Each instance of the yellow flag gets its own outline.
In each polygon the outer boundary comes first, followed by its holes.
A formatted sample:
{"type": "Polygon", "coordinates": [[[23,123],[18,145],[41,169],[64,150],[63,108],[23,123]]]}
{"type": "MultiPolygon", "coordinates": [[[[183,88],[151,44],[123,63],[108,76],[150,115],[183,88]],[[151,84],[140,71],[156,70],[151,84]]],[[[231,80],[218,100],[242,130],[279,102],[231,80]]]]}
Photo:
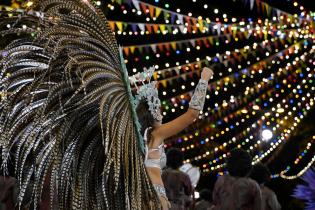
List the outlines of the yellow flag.
{"type": "Polygon", "coordinates": [[[155,16],[156,18],[160,16],[158,15],[160,15],[162,10],[159,8],[155,8],[155,12],[156,12],[155,16]]]}
{"type": "Polygon", "coordinates": [[[163,33],[165,30],[166,26],[162,24],[161,23],[160,28],[161,32],[163,33]]]}
{"type": "Polygon", "coordinates": [[[121,22],[116,22],[116,25],[120,31],[123,31],[123,23],[121,22]]]}
{"type": "Polygon", "coordinates": [[[199,29],[202,33],[203,27],[203,20],[198,20],[199,28],[199,29]]]}
{"type": "Polygon", "coordinates": [[[156,71],[155,73],[154,71],[153,76],[154,80],[155,80],[159,79],[156,77],[158,76],[156,71]]]}
{"type": "Polygon", "coordinates": [[[176,50],[176,42],[171,42],[172,49],[175,50],[176,50]]]}
{"type": "Polygon", "coordinates": [[[163,87],[167,87],[167,80],[163,80],[161,81],[163,86],[163,87]]]}
{"type": "Polygon", "coordinates": [[[210,44],[213,45],[213,37],[210,37],[209,40],[210,44]]]}
{"type": "Polygon", "coordinates": [[[134,53],[135,49],[134,45],[133,47],[132,45],[130,48],[131,53],[134,53]]]}

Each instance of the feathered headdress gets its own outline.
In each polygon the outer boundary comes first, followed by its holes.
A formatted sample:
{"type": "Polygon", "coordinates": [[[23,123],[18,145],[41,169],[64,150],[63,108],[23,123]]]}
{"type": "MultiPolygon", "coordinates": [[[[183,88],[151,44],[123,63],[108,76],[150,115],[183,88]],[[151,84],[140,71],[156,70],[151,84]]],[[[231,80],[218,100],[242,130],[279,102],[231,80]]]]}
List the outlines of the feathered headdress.
{"type": "Polygon", "coordinates": [[[144,71],[133,76],[130,79],[135,85],[137,89],[137,94],[135,97],[135,106],[136,108],[139,104],[141,100],[146,100],[148,104],[149,108],[149,110],[153,116],[156,121],[161,122],[162,120],[162,116],[160,110],[161,104],[160,100],[158,96],[158,91],[156,87],[156,81],[151,81],[152,76],[155,70],[154,67],[152,67],[148,69],[144,69],[144,71]],[[141,82],[141,86],[139,87],[137,86],[137,82],[141,82]],[[149,79],[148,83],[145,82],[149,79]]]}
{"type": "Polygon", "coordinates": [[[11,11],[1,13],[0,24],[0,35],[5,46],[0,54],[0,92],[4,96],[0,103],[0,148],[3,169],[8,163],[14,166],[19,188],[18,208],[23,208],[28,196],[32,197],[32,206],[37,210],[43,192],[48,190],[43,183],[50,183],[50,201],[56,201],[59,209],[156,209],[159,205],[159,200],[146,172],[142,154],[144,149],[143,142],[140,135],[127,73],[119,52],[119,48],[115,38],[103,13],[88,0],[34,0],[34,10],[25,12],[11,11]],[[14,159],[10,159],[10,154],[14,154],[14,159]]]}
{"type": "Polygon", "coordinates": [[[296,189],[294,191],[293,197],[307,201],[306,202],[306,206],[305,210],[314,210],[315,208],[315,167],[310,169],[309,169],[302,178],[303,182],[304,180],[306,184],[302,185],[297,185],[296,189]]]}

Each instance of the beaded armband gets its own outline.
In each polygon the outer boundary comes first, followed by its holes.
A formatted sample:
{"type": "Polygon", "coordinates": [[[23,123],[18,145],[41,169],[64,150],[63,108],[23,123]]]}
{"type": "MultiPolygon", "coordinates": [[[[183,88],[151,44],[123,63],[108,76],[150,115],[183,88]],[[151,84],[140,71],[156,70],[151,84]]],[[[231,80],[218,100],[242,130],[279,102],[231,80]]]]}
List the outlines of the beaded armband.
{"type": "Polygon", "coordinates": [[[153,184],[154,188],[156,192],[159,196],[164,197],[167,199],[165,187],[162,186],[157,184],[153,184]]]}
{"type": "Polygon", "coordinates": [[[189,104],[189,107],[197,110],[202,111],[204,106],[206,93],[207,92],[208,82],[204,80],[200,79],[193,95],[189,104]]]}

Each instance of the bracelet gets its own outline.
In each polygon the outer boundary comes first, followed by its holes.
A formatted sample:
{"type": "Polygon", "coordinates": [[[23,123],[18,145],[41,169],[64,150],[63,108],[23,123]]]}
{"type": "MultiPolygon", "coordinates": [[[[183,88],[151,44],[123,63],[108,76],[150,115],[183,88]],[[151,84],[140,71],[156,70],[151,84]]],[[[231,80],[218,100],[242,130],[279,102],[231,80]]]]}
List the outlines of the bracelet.
{"type": "Polygon", "coordinates": [[[193,95],[189,104],[189,107],[197,110],[202,111],[204,106],[206,93],[207,92],[208,82],[204,80],[200,79],[193,95]]]}
{"type": "Polygon", "coordinates": [[[158,184],[153,184],[155,190],[158,195],[167,199],[165,187],[158,184]]]}

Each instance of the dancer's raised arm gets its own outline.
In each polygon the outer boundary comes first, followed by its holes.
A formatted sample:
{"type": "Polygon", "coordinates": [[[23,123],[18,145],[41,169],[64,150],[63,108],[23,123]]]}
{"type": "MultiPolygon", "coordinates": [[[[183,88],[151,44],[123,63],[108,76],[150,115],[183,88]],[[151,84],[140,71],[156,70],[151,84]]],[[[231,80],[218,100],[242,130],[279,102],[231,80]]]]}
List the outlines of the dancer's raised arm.
{"type": "Polygon", "coordinates": [[[213,74],[213,72],[210,68],[204,67],[202,73],[201,72],[201,77],[193,95],[189,104],[189,108],[184,114],[169,122],[156,127],[152,133],[152,135],[157,141],[161,141],[158,144],[162,143],[163,140],[167,138],[177,134],[181,131],[188,126],[193,123],[198,116],[200,111],[203,110],[207,88],[208,86],[208,81],[212,78],[213,74]]]}

